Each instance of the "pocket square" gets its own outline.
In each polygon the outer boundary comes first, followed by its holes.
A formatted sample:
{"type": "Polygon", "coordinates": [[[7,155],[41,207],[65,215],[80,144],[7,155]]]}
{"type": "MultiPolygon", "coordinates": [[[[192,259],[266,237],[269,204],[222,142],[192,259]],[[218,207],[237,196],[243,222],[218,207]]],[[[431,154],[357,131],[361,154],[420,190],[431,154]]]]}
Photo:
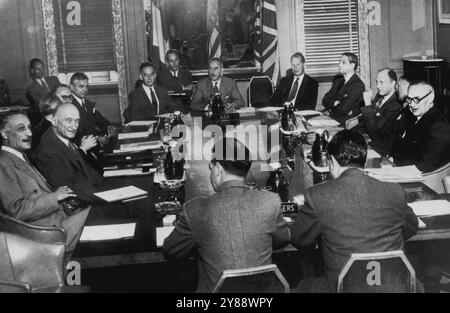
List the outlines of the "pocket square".
{"type": "Polygon", "coordinates": [[[344,100],[346,97],[347,99],[349,95],[348,94],[344,94],[343,96],[344,100]]]}

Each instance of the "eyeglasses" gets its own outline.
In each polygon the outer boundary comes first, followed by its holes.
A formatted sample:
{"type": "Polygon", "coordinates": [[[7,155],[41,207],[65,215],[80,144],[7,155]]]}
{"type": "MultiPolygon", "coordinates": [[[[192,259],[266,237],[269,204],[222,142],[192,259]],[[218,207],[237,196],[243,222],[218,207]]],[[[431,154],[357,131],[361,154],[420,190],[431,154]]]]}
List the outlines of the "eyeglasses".
{"type": "Polygon", "coordinates": [[[408,97],[405,98],[405,100],[408,105],[412,103],[413,101],[416,104],[418,104],[432,93],[430,90],[425,96],[421,98],[417,97],[412,98],[408,97]]]}

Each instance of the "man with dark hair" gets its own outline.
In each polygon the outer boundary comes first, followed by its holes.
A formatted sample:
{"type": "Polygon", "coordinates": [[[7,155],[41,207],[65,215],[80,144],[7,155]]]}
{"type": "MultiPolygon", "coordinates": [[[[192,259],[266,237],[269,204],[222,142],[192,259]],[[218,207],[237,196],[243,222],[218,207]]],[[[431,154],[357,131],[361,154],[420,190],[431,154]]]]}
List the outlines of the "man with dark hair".
{"type": "Polygon", "coordinates": [[[0,123],[0,132],[3,144],[0,150],[0,209],[3,213],[33,225],[50,227],[54,226],[63,227],[66,231],[66,252],[72,253],[77,243],[90,210],[86,209],[74,215],[70,212],[65,212],[62,203],[66,199],[76,196],[73,190],[66,186],[60,186],[55,192],[28,160],[26,153],[30,150],[32,141],[31,124],[26,114],[20,111],[11,111],[3,117],[0,123]]]}
{"type": "Polygon", "coordinates": [[[30,103],[34,108],[38,109],[38,105],[40,100],[51,92],[54,88],[60,84],[59,79],[55,76],[45,76],[45,70],[43,60],[37,59],[32,59],[29,63],[29,74],[34,81],[28,86],[26,96],[30,103]]]}
{"type": "Polygon", "coordinates": [[[408,94],[408,88],[412,81],[407,75],[404,75],[400,77],[398,81],[397,88],[398,100],[402,103],[404,107],[408,107],[408,106],[405,102],[405,100],[408,94]]]}
{"type": "Polygon", "coordinates": [[[129,94],[129,106],[126,112],[128,122],[129,121],[138,121],[155,119],[156,115],[170,113],[174,113],[174,104],[172,99],[168,94],[168,90],[164,87],[156,84],[156,71],[153,63],[142,63],[140,67],[140,78],[142,82],[142,85],[138,87],[129,94]]]}
{"type": "Polygon", "coordinates": [[[55,88],[51,93],[60,99],[62,103],[72,103],[73,101],[73,96],[69,86],[68,86],[64,84],[61,84],[55,88]]]}
{"type": "Polygon", "coordinates": [[[323,99],[323,106],[330,111],[330,116],[343,124],[349,119],[358,116],[361,112],[361,107],[364,106],[363,93],[365,90],[365,85],[356,73],[358,66],[358,59],[356,55],[352,53],[344,53],[341,57],[339,65],[339,70],[340,74],[335,77],[332,87],[328,93],[326,93],[323,99]]]}
{"type": "Polygon", "coordinates": [[[222,138],[215,141],[215,152],[210,165],[210,177],[211,183],[216,193],[208,197],[196,198],[184,204],[181,216],[174,231],[164,242],[163,250],[167,259],[179,259],[186,258],[197,252],[199,271],[198,292],[211,292],[218,281],[223,270],[243,268],[271,264],[272,250],[284,247],[289,242],[290,236],[288,227],[282,216],[279,196],[274,193],[250,188],[244,182],[251,165],[248,148],[235,138],[222,138]]]}
{"type": "Polygon", "coordinates": [[[239,109],[245,106],[245,102],[237,87],[235,82],[233,79],[223,76],[223,62],[218,58],[212,58],[209,62],[209,77],[204,78],[199,81],[194,92],[191,104],[191,109],[195,111],[202,111],[207,108],[211,95],[220,94],[223,102],[228,106],[232,106],[235,109],[239,109]]]}
{"type": "Polygon", "coordinates": [[[270,101],[271,106],[281,106],[286,102],[291,102],[296,110],[315,110],[317,104],[318,88],[318,82],[305,73],[305,57],[299,52],[291,56],[291,63],[292,75],[284,77],[280,80],[280,83],[270,101]]]}
{"type": "Polygon", "coordinates": [[[372,102],[372,91],[368,91],[364,93],[364,98],[365,106],[362,110],[362,117],[363,123],[362,128],[369,136],[371,141],[370,146],[381,155],[385,156],[393,151],[393,146],[396,136],[395,125],[402,109],[402,105],[398,101],[396,92],[397,88],[397,76],[394,70],[385,68],[379,71],[376,80],[376,85],[378,92],[372,102]]]}
{"type": "Polygon", "coordinates": [[[450,162],[450,126],[447,120],[438,109],[434,106],[435,94],[434,89],[429,83],[420,81],[411,83],[409,87],[406,102],[409,106],[409,110],[412,114],[406,111],[398,122],[402,130],[396,140],[392,154],[395,164],[400,166],[411,165],[416,165],[418,169],[424,172],[431,172],[441,167],[450,162]]]}
{"type": "MultiPolygon", "coordinates": [[[[179,54],[177,50],[168,50],[166,54],[166,60],[167,68],[160,72],[157,77],[159,85],[163,86],[167,89],[169,93],[186,93],[190,98],[193,87],[192,82],[192,75],[190,71],[186,69],[180,67],[180,58],[179,54]]],[[[180,111],[186,115],[189,111],[189,102],[186,100],[178,97],[174,99],[174,111],[180,111]]]]}
{"type": "Polygon", "coordinates": [[[53,117],[56,107],[64,103],[57,96],[50,94],[40,100],[39,105],[39,109],[43,117],[42,121],[35,127],[33,131],[32,144],[32,151],[34,152],[39,143],[42,136],[52,125],[51,121],[53,117]]]}
{"type": "Polygon", "coordinates": [[[300,209],[297,219],[291,229],[292,238],[291,242],[295,247],[300,248],[314,244],[321,239],[325,268],[325,276],[320,278],[307,278],[301,281],[297,288],[299,292],[336,292],[338,275],[350,257],[352,253],[367,253],[403,250],[405,240],[415,234],[418,228],[418,219],[407,205],[403,189],[397,184],[381,182],[366,175],[363,170],[367,155],[367,145],[362,135],[349,130],[344,130],[335,135],[328,147],[328,152],[331,157],[330,170],[334,180],[313,187],[305,192],[305,206],[300,209]]]}

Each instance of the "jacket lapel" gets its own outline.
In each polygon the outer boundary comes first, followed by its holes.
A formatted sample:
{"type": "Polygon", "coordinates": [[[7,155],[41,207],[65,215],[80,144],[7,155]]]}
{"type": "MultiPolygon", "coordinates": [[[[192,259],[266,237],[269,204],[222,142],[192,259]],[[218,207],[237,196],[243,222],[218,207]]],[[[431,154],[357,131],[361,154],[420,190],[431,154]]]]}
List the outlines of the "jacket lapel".
{"type": "Polygon", "coordinates": [[[81,159],[77,161],[76,157],[69,147],[68,147],[58,138],[57,137],[52,130],[52,134],[51,134],[55,149],[60,149],[63,154],[67,156],[68,160],[77,168],[81,171],[87,176],[87,172],[85,168],[83,166],[83,162],[81,159]]]}
{"type": "Polygon", "coordinates": [[[309,76],[305,74],[305,75],[303,79],[297,96],[297,100],[296,101],[302,98],[306,90],[306,85],[307,87],[309,76]]]}

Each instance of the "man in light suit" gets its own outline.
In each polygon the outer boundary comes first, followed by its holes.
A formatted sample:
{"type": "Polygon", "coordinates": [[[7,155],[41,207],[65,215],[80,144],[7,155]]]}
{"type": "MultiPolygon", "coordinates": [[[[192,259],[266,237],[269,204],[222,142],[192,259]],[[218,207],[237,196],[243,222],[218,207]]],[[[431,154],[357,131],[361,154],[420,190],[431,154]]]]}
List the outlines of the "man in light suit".
{"type": "Polygon", "coordinates": [[[54,191],[37,169],[30,164],[25,154],[31,149],[32,134],[30,122],[25,113],[18,111],[12,111],[3,118],[0,124],[0,131],[3,142],[0,153],[0,197],[1,209],[3,213],[33,225],[49,227],[53,226],[62,227],[66,230],[66,252],[72,252],[75,248],[90,210],[86,209],[73,215],[64,211],[61,202],[76,195],[70,187],[62,186],[54,191]]]}
{"type": "Polygon", "coordinates": [[[39,59],[32,59],[29,63],[29,69],[30,75],[33,80],[33,82],[28,86],[26,96],[30,103],[33,108],[38,109],[38,105],[40,100],[49,94],[53,89],[57,87],[60,83],[59,79],[55,76],[45,76],[45,71],[43,62],[39,59]]]}
{"type": "Polygon", "coordinates": [[[289,102],[293,103],[296,110],[315,110],[317,104],[318,90],[318,82],[305,73],[305,58],[302,53],[295,53],[291,58],[291,62],[292,74],[282,78],[274,94],[270,100],[270,104],[273,106],[283,106],[285,102],[289,102]]]}
{"type": "Polygon", "coordinates": [[[209,103],[210,97],[215,94],[220,93],[222,100],[226,105],[235,107],[233,109],[238,109],[244,107],[245,103],[233,79],[223,76],[223,62],[218,58],[212,58],[209,62],[209,77],[201,79],[198,83],[194,92],[191,104],[191,109],[194,111],[202,111],[206,109],[209,103]]]}
{"type": "Polygon", "coordinates": [[[156,85],[156,74],[155,67],[150,63],[143,63],[140,67],[140,78],[142,82],[142,85],[138,87],[129,94],[129,106],[127,109],[125,114],[128,121],[138,121],[155,119],[156,115],[170,113],[174,113],[174,104],[172,99],[168,94],[166,87],[156,85]]]}
{"type": "Polygon", "coordinates": [[[183,208],[181,217],[175,229],[164,242],[163,251],[167,259],[184,259],[197,251],[198,257],[199,273],[198,292],[211,292],[218,281],[223,270],[266,265],[271,264],[271,257],[273,249],[280,249],[289,243],[290,235],[288,227],[282,216],[280,197],[274,193],[249,188],[244,182],[251,165],[249,150],[240,142],[234,138],[222,138],[215,142],[215,155],[210,164],[210,177],[212,185],[216,193],[206,198],[196,198],[186,203],[183,208]],[[230,153],[226,152],[234,151],[234,156],[230,153]]]}
{"type": "Polygon", "coordinates": [[[330,170],[334,180],[313,187],[305,192],[305,206],[300,209],[297,219],[291,229],[292,237],[291,241],[294,246],[299,248],[315,244],[317,240],[321,240],[325,267],[325,276],[321,278],[309,278],[302,280],[297,288],[299,292],[336,292],[338,275],[350,257],[352,253],[363,253],[384,252],[404,249],[404,241],[414,235],[418,228],[418,220],[410,207],[408,207],[403,189],[397,184],[381,182],[366,175],[363,170],[367,155],[367,145],[362,135],[349,130],[345,130],[338,133],[329,143],[328,152],[331,156],[330,170]]]}

